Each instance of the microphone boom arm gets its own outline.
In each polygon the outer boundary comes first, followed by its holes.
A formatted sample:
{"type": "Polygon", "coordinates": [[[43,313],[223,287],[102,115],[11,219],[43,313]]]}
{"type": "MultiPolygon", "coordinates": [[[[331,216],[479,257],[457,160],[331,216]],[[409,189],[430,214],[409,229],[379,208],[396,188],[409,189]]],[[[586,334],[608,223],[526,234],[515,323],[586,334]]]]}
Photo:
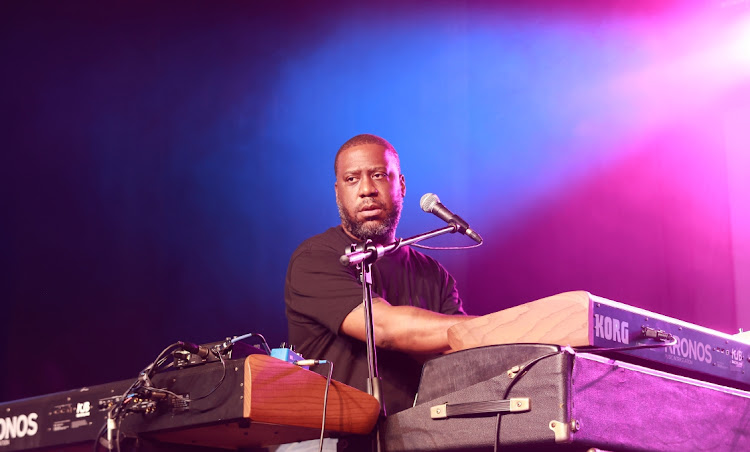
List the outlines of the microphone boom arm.
{"type": "Polygon", "coordinates": [[[370,243],[361,251],[355,251],[342,255],[339,260],[342,265],[347,266],[355,266],[363,262],[373,263],[383,256],[397,250],[403,246],[407,245],[448,233],[452,233],[459,232],[461,226],[451,221],[447,226],[411,237],[406,239],[399,239],[387,245],[378,245],[370,243]]]}

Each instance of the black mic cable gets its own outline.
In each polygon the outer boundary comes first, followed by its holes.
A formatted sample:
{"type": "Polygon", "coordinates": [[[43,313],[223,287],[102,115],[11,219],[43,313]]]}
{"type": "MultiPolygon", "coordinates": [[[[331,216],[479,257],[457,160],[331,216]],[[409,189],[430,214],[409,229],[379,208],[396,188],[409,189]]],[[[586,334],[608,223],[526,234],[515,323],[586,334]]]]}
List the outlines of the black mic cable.
{"type": "Polygon", "coordinates": [[[329,390],[331,383],[333,369],[334,365],[332,361],[322,360],[304,359],[302,360],[293,361],[293,364],[301,367],[306,366],[328,364],[329,366],[326,382],[324,397],[322,419],[321,430],[319,442],[319,452],[322,452],[323,446],[325,427],[327,408],[329,390]]]}

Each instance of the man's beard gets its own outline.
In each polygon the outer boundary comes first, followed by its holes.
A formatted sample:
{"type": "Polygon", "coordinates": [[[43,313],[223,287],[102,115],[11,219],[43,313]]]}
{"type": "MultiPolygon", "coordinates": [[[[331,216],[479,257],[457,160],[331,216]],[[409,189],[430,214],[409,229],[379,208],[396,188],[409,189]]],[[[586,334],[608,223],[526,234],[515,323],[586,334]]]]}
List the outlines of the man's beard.
{"type": "Polygon", "coordinates": [[[395,199],[392,208],[387,214],[386,218],[382,220],[373,220],[358,222],[356,219],[349,215],[337,199],[337,204],[343,227],[353,235],[363,241],[369,239],[377,243],[383,243],[393,237],[399,221],[402,209],[403,199],[395,199]]]}

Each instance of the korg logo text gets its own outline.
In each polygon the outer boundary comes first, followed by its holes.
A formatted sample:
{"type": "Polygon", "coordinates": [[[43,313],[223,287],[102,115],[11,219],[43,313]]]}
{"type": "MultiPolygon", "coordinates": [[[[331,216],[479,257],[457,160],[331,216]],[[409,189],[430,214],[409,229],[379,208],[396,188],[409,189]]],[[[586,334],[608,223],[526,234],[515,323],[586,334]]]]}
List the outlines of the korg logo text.
{"type": "Polygon", "coordinates": [[[25,436],[32,436],[36,434],[38,427],[36,420],[38,416],[36,413],[31,413],[27,415],[23,414],[18,416],[0,418],[0,441],[2,441],[10,439],[21,438],[25,436]]]}
{"type": "Polygon", "coordinates": [[[625,344],[629,344],[629,326],[628,322],[622,321],[622,322],[618,319],[598,314],[594,314],[595,320],[594,331],[596,337],[625,344]]]}

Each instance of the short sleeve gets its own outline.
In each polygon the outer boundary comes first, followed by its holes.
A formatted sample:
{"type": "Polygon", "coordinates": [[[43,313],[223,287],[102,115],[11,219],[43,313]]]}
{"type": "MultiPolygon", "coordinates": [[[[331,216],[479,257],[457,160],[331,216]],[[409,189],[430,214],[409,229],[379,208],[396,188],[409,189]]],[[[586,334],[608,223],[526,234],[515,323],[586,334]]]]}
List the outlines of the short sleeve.
{"type": "Polygon", "coordinates": [[[342,323],[346,316],[362,302],[362,289],[354,270],[339,263],[339,255],[330,250],[301,250],[292,258],[287,276],[287,308],[295,314],[323,325],[336,335],[342,323]]]}
{"type": "Polygon", "coordinates": [[[463,308],[461,299],[459,295],[455,280],[441,264],[440,267],[444,282],[442,304],[441,302],[440,311],[442,314],[455,315],[464,315],[466,314],[463,308]]]}

